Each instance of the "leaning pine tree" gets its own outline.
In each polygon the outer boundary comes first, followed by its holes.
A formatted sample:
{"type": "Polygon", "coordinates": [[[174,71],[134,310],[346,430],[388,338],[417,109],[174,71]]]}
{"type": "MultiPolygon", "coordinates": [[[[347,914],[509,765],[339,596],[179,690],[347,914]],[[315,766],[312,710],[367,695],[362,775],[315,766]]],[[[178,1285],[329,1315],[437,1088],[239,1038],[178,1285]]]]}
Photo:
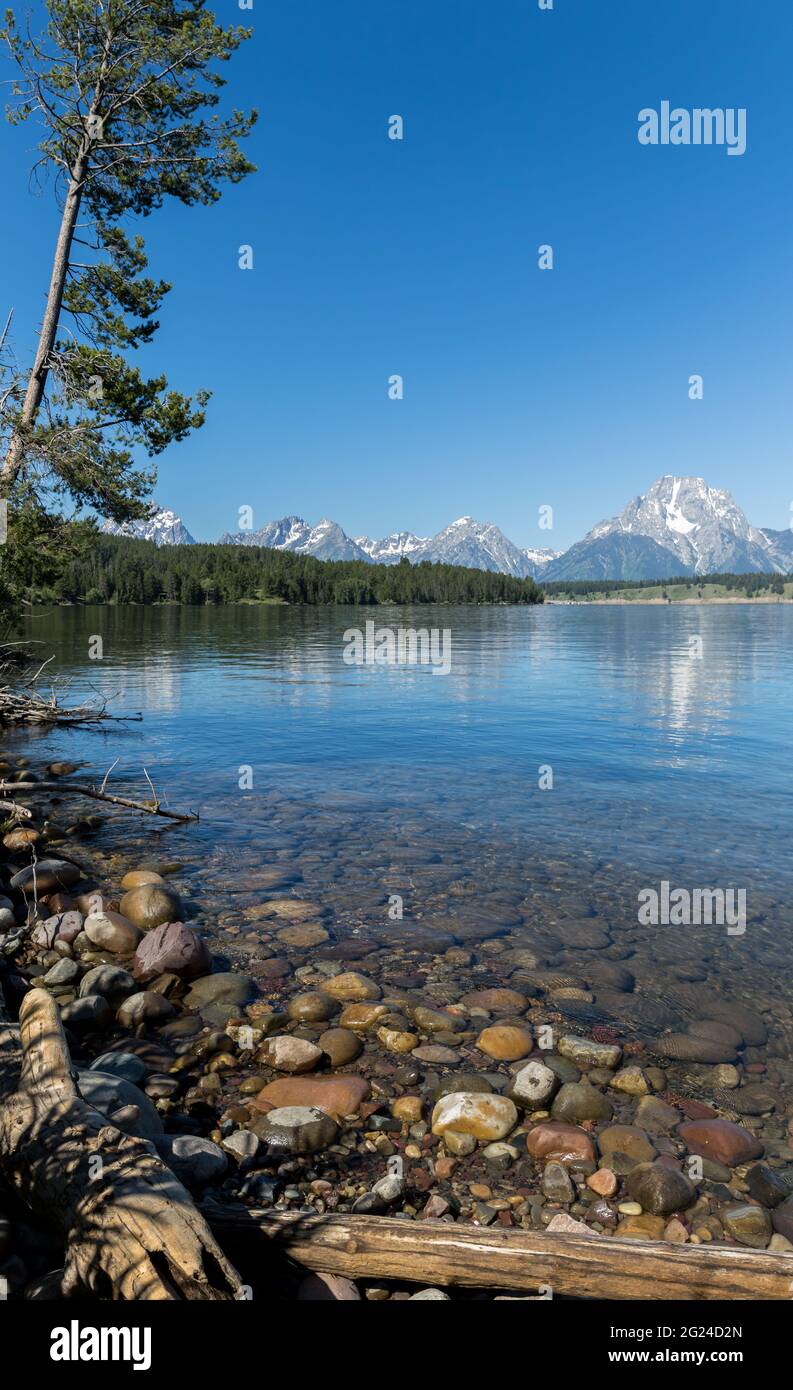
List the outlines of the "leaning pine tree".
{"type": "MultiPolygon", "coordinates": [[[[35,171],[51,174],[60,212],[45,307],[30,365],[15,359],[7,332],[0,348],[0,503],[8,513],[8,543],[0,548],[0,617],[8,616],[35,578],[55,567],[55,551],[65,543],[65,519],[89,508],[118,522],[145,515],[155,473],[138,461],[144,452],[150,459],[203,423],[207,392],[186,396],[169,389],[165,376],[147,378],[129,361],[130,352],[149,341],[158,328],[157,313],[170,285],[148,276],[144,240],[129,224],[159,209],[168,197],[187,205],[216,202],[225,182],[237,183],[254,169],[239,147],[257,117],[235,110],[224,118],[216,110],[223,81],[217,69],[251,33],[240,27],[222,28],[200,0],[48,0],[47,33],[39,38],[19,29],[9,11],[2,35],[17,72],[6,114],[14,125],[33,117],[45,130],[35,171]]],[[[74,540],[81,528],[70,525],[67,534],[74,540]]]]}

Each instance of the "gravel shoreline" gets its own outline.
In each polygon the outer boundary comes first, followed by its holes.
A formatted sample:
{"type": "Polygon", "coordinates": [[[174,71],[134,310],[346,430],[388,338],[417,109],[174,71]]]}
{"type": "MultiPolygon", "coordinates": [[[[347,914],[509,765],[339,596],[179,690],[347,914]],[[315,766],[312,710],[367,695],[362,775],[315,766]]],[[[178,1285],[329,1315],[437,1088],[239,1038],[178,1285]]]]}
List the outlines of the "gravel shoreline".
{"type": "MultiPolygon", "coordinates": [[[[25,793],[34,819],[3,828],[0,933],[13,931],[27,917],[34,925],[4,982],[12,1000],[33,983],[49,990],[59,1005],[84,1097],[124,1131],[146,1137],[194,1195],[285,1211],[352,1212],[520,1229],[587,1232],[593,1238],[739,1246],[793,1253],[793,1121],[790,1011],[778,1002],[754,1010],[683,973],[675,989],[689,1000],[691,1016],[682,1029],[655,1010],[631,972],[631,944],[596,917],[567,923],[561,940],[546,926],[450,919],[447,927],[395,920],[386,935],[341,934],[321,897],[307,898],[298,874],[275,861],[256,872],[257,903],[224,924],[219,939],[199,927],[185,890],[185,865],[156,858],[132,860],[118,882],[93,878],[81,846],[100,822],[67,799],[25,793]],[[607,1003],[609,1023],[590,1021],[607,1003]]],[[[5,1206],[0,1192],[0,1268],[12,1297],[51,1297],[58,1252],[44,1230],[5,1206]]],[[[284,1296],[379,1300],[472,1296],[313,1274],[284,1296]]],[[[9,754],[2,768],[7,781],[70,775],[70,764],[37,765],[9,754]]],[[[115,821],[122,851],[125,824],[115,821]]]]}

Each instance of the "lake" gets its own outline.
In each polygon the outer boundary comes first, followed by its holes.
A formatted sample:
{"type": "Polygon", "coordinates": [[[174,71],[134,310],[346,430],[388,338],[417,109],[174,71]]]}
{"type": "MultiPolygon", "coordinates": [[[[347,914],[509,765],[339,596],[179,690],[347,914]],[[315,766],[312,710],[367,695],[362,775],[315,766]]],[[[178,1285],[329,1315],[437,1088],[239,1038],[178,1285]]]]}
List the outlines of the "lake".
{"type": "Polygon", "coordinates": [[[143,711],[143,722],[41,734],[33,742],[34,756],[78,759],[100,776],[114,763],[110,787],[145,796],[144,768],[173,808],[199,810],[200,824],[186,828],[110,816],[116,830],[99,832],[95,853],[116,853],[122,824],[125,853],[167,854],[189,860],[202,916],[231,921],[249,876],[275,860],[299,866],[305,885],[331,905],[340,930],[389,929],[389,900],[399,897],[404,920],[446,924],[458,909],[469,923],[506,921],[515,910],[547,924],[601,916],[646,964],[649,988],[662,989],[663,959],[704,961],[707,974],[761,993],[773,968],[788,968],[791,921],[788,766],[793,732],[793,609],[785,606],[548,606],[536,608],[364,609],[264,607],[208,608],[68,608],[35,612],[26,629],[70,685],[71,701],[97,692],[118,716],[143,711]],[[666,881],[674,888],[745,890],[748,929],[737,933],[693,925],[637,928],[638,893],[666,881]],[[447,628],[452,636],[450,672],[436,675],[429,666],[346,665],[344,633],[370,620],[383,627],[447,628]],[[100,637],[102,660],[90,658],[100,637]]]}

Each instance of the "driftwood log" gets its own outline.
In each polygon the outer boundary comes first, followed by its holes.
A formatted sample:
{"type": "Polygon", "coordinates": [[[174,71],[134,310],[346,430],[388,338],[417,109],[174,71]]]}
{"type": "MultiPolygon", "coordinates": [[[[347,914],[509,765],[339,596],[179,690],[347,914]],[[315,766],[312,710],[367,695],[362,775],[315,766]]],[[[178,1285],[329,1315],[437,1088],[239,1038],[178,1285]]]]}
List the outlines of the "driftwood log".
{"type": "Polygon", "coordinates": [[[310,1271],[340,1274],[350,1278],[378,1278],[419,1283],[425,1286],[456,1286],[595,1299],[692,1300],[790,1300],[793,1295],[793,1256],[739,1248],[678,1245],[672,1243],[470,1227],[459,1224],[358,1215],[303,1216],[206,1203],[201,1207],[218,1237],[243,1252],[267,1243],[310,1271]]]}
{"type": "Polygon", "coordinates": [[[147,1142],[124,1135],[81,1098],[73,1077],[70,1059],[57,1007],[45,990],[33,989],[23,998],[18,1031],[8,1022],[0,992],[0,1168],[8,1182],[30,1206],[59,1224],[67,1252],[61,1293],[66,1297],[89,1291],[100,1298],[132,1300],[232,1300],[244,1297],[243,1285],[187,1193],[147,1142]]]}
{"type": "MultiPolygon", "coordinates": [[[[167,818],[182,823],[199,820],[198,813],[192,812],[180,813],[164,808],[157,797],[148,802],[108,793],[104,789],[81,783],[64,781],[8,782],[0,778],[0,798],[4,798],[18,792],[50,792],[78,794],[94,800],[117,806],[167,818]]],[[[0,799],[0,812],[10,806],[18,812],[19,808],[15,808],[13,802],[9,803],[0,799]]]]}

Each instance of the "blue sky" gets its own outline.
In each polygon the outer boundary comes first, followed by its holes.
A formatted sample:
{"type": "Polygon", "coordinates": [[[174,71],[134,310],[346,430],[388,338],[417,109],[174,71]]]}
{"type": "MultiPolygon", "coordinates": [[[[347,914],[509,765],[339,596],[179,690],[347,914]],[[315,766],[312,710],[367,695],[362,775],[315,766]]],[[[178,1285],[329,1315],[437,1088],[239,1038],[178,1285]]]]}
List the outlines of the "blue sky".
{"type": "MultiPolygon", "coordinates": [[[[789,5],[667,0],[657,5],[561,0],[547,13],[532,0],[411,0],[389,6],[365,0],[255,0],[252,12],[220,0],[219,16],[253,24],[254,36],[227,70],[231,100],[262,112],[249,152],[260,170],[213,209],[167,208],[144,223],[153,269],[174,282],[156,342],[136,355],[148,372],[165,368],[174,386],[214,391],[206,427],[162,456],[157,496],[179,511],[196,537],[210,539],[235,526],[240,505],[253,506],[255,526],[292,511],[313,522],[328,514],[354,535],[405,528],[429,535],[463,513],[496,522],[517,544],[565,547],[665,472],[695,473],[730,489],[756,525],[787,526],[793,497],[791,351],[793,12],[789,5]],[[746,107],[748,147],[742,158],[717,147],[642,147],[637,140],[638,111],[667,99],[678,106],[746,107]],[[537,247],[554,246],[555,269],[539,272],[537,247]],[[404,116],[404,141],[387,139],[388,117],[404,116]],[[688,400],[690,374],[704,375],[704,400],[688,400]],[[404,376],[405,399],[388,400],[388,377],[404,376]],[[254,270],[237,268],[239,245],[253,245],[254,270]],[[554,507],[554,531],[538,529],[538,507],[554,507]]],[[[0,311],[15,304],[17,352],[30,346],[47,280],[57,214],[50,194],[27,191],[35,129],[30,125],[0,133],[5,195],[0,311]]]]}

